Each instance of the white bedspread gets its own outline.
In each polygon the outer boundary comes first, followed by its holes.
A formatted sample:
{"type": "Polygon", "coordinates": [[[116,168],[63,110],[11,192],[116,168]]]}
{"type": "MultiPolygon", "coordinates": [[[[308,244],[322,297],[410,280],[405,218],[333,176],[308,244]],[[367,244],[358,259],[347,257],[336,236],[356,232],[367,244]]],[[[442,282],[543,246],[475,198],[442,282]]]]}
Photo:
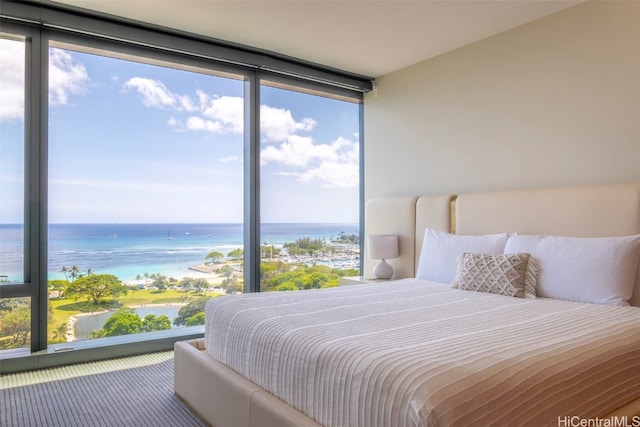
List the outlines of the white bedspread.
{"type": "Polygon", "coordinates": [[[207,350],[212,356],[320,423],[329,426],[423,426],[558,425],[558,416],[600,416],[640,396],[640,309],[576,303],[549,299],[529,300],[451,289],[447,286],[413,279],[349,286],[320,290],[250,294],[220,297],[209,301],[206,307],[205,341],[207,350]]]}

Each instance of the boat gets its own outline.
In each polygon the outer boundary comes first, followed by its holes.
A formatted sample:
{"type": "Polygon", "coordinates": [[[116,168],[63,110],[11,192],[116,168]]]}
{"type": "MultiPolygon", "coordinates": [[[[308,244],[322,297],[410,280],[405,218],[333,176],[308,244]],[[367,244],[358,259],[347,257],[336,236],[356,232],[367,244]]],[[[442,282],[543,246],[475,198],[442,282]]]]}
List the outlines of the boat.
{"type": "Polygon", "coordinates": [[[167,235],[166,240],[173,240],[175,239],[171,236],[171,232],[169,229],[168,236],[167,235]]]}

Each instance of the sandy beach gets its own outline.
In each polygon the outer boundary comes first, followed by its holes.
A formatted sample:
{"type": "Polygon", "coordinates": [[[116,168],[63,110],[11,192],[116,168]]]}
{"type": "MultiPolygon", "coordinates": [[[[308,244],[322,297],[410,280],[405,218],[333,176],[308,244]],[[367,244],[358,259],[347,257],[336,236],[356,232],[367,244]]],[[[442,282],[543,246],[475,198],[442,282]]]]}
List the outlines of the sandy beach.
{"type": "MultiPolygon", "coordinates": [[[[239,264],[230,264],[226,263],[208,264],[203,263],[189,266],[187,267],[188,271],[177,274],[171,274],[171,278],[175,279],[179,282],[186,278],[198,279],[203,278],[211,285],[214,286],[218,285],[223,281],[224,276],[216,272],[225,265],[231,265],[235,270],[239,270],[239,264]]],[[[122,283],[128,286],[135,286],[140,284],[149,285],[150,283],[150,279],[141,278],[138,280],[134,279],[122,280],[122,283]]]]}

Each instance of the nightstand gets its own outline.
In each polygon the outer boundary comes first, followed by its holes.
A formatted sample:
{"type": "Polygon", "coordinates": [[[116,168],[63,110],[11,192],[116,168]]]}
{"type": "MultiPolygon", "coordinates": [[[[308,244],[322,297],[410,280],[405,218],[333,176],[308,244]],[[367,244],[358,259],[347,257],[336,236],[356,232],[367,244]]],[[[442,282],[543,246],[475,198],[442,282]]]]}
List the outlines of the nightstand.
{"type": "Polygon", "coordinates": [[[380,279],[366,278],[363,276],[345,276],[341,277],[338,286],[350,285],[370,283],[375,283],[387,281],[390,279],[380,279]]]}

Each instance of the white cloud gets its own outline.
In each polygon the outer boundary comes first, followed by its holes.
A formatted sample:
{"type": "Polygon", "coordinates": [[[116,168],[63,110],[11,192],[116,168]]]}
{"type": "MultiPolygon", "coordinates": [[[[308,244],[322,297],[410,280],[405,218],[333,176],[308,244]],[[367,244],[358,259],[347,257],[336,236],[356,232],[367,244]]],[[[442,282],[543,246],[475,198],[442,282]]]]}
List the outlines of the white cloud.
{"type": "Polygon", "coordinates": [[[0,39],[0,93],[2,93],[2,102],[0,102],[0,120],[5,119],[22,119],[24,112],[24,43],[12,40],[0,39]]]}
{"type": "MultiPolygon", "coordinates": [[[[193,129],[217,132],[242,133],[244,124],[244,100],[240,97],[224,96],[220,97],[208,95],[198,90],[197,96],[200,102],[200,109],[204,121],[211,122],[207,125],[193,129]]],[[[260,113],[261,127],[261,137],[264,142],[275,142],[286,141],[298,131],[312,131],[317,123],[313,118],[304,118],[299,122],[295,121],[290,110],[272,107],[267,105],[261,105],[260,113]]],[[[203,124],[202,120],[195,123],[203,124]]]]}
{"type": "Polygon", "coordinates": [[[224,163],[231,162],[237,162],[241,161],[241,158],[239,156],[233,155],[228,155],[230,156],[223,157],[218,159],[218,162],[224,163]]]}
{"type": "Polygon", "coordinates": [[[54,48],[50,49],[49,64],[49,101],[51,105],[63,105],[67,104],[71,95],[85,93],[90,79],[84,65],[77,62],[69,52],[59,49],[54,48]]]}
{"type": "MultiPolygon", "coordinates": [[[[225,96],[210,96],[201,91],[197,91],[194,98],[174,93],[161,81],[142,77],[133,77],[123,84],[124,90],[135,90],[141,95],[143,104],[149,107],[196,113],[184,121],[172,116],[166,123],[175,130],[185,129],[215,133],[242,133],[244,121],[244,102],[241,97],[225,96]]],[[[3,101],[0,105],[0,119],[22,119],[24,112],[24,43],[15,41],[0,40],[0,91],[3,95],[3,101]]],[[[50,52],[49,89],[49,100],[51,105],[63,105],[68,103],[71,95],[86,93],[90,80],[86,68],[67,51],[53,48],[50,52]]],[[[261,138],[263,142],[283,142],[292,144],[291,150],[306,152],[312,148],[302,146],[304,139],[296,141],[297,132],[310,132],[316,127],[316,121],[311,118],[303,118],[299,121],[295,120],[290,110],[261,104],[261,138]]],[[[306,161],[304,157],[293,162],[306,161]]],[[[322,151],[322,147],[314,149],[322,151]]]]}
{"type": "Polygon", "coordinates": [[[303,118],[301,122],[297,122],[294,120],[290,110],[280,108],[276,108],[266,105],[261,105],[260,111],[261,129],[261,138],[263,142],[272,142],[287,141],[289,137],[293,135],[298,131],[310,131],[314,129],[316,121],[310,118],[303,118]]]}
{"type": "Polygon", "coordinates": [[[244,102],[242,98],[238,97],[227,96],[217,97],[218,96],[210,97],[199,90],[198,94],[202,114],[212,122],[217,124],[217,128],[224,132],[243,133],[244,115],[244,102]]]}
{"type": "MultiPolygon", "coordinates": [[[[3,97],[3,101],[0,105],[0,119],[22,119],[24,114],[24,102],[25,46],[23,42],[4,39],[0,39],[0,91],[3,97]]],[[[61,49],[51,48],[49,58],[49,102],[51,106],[68,104],[71,95],[86,93],[90,79],[84,65],[76,61],[70,53],[61,49]]]]}
{"type": "Polygon", "coordinates": [[[310,118],[302,118],[304,119],[300,122],[296,123],[296,130],[311,131],[314,129],[317,123],[314,119],[310,118]]]}
{"type": "Polygon", "coordinates": [[[197,107],[189,96],[176,94],[170,91],[161,81],[140,77],[133,77],[123,84],[125,89],[135,89],[142,96],[144,105],[149,107],[160,108],[170,108],[179,111],[196,111],[197,107]]]}
{"type": "Polygon", "coordinates": [[[320,180],[325,187],[331,187],[348,188],[357,187],[359,182],[359,169],[357,163],[347,162],[322,162],[320,166],[300,174],[299,175],[299,181],[304,182],[308,182],[314,179],[320,180]]]}
{"type": "Polygon", "coordinates": [[[277,173],[281,175],[288,175],[297,176],[299,182],[309,182],[313,180],[319,180],[327,187],[340,187],[344,188],[357,186],[359,181],[359,147],[357,141],[353,141],[340,137],[330,144],[322,144],[314,145],[312,138],[294,135],[289,137],[289,141],[278,146],[268,146],[261,151],[261,163],[265,165],[272,163],[276,163],[294,168],[307,168],[307,171],[282,171],[277,173]]]}
{"type": "MultiPolygon", "coordinates": [[[[144,105],[150,107],[195,113],[186,119],[185,128],[189,130],[217,133],[234,133],[241,134],[244,130],[244,102],[243,97],[210,95],[200,90],[195,93],[194,100],[189,96],[175,94],[160,81],[139,77],[133,77],[124,84],[124,89],[136,89],[142,96],[144,105]]],[[[310,132],[316,127],[316,121],[311,118],[304,118],[299,121],[295,120],[290,110],[282,108],[276,108],[266,105],[261,105],[260,113],[261,127],[261,138],[263,142],[281,142],[286,141],[298,132],[310,132]]],[[[182,124],[179,120],[174,119],[167,123],[175,128],[182,124]]]]}
{"type": "Polygon", "coordinates": [[[206,131],[214,133],[220,133],[224,131],[223,127],[221,123],[216,121],[206,120],[199,117],[188,117],[186,125],[187,129],[191,130],[202,131],[206,131]]]}
{"type": "Polygon", "coordinates": [[[314,145],[312,137],[306,137],[295,135],[291,135],[286,142],[278,146],[268,146],[263,149],[261,153],[261,162],[263,165],[274,162],[290,166],[306,167],[312,160],[335,160],[338,156],[337,152],[340,147],[335,143],[331,145],[322,144],[314,145]]]}

